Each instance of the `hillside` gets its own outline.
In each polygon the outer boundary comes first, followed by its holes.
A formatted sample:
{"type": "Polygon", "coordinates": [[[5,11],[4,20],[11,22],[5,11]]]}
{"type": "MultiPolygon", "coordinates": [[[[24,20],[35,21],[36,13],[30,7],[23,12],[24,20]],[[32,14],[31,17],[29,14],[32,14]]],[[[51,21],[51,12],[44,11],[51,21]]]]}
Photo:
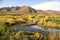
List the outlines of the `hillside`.
{"type": "Polygon", "coordinates": [[[40,15],[38,14],[45,15],[60,15],[60,11],[48,10],[43,11],[45,10],[37,10],[32,8],[28,6],[23,6],[21,7],[8,7],[0,8],[0,14],[35,14],[40,15]]]}

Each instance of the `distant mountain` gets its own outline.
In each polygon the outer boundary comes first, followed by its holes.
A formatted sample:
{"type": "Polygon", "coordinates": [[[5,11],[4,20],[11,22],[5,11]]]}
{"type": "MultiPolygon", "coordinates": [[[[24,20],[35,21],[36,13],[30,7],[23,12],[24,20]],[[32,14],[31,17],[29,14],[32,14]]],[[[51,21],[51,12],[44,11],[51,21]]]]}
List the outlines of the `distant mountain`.
{"type": "Polygon", "coordinates": [[[28,6],[23,6],[20,8],[20,12],[25,13],[36,13],[36,10],[28,6]]]}
{"type": "Polygon", "coordinates": [[[46,15],[60,15],[60,11],[48,10],[37,10],[32,8],[28,6],[24,6],[20,7],[16,6],[18,7],[8,7],[0,8],[0,14],[35,14],[39,15],[37,14],[46,15]]]}
{"type": "Polygon", "coordinates": [[[60,15],[60,11],[48,10],[44,12],[48,13],[50,15],[60,15]]]}

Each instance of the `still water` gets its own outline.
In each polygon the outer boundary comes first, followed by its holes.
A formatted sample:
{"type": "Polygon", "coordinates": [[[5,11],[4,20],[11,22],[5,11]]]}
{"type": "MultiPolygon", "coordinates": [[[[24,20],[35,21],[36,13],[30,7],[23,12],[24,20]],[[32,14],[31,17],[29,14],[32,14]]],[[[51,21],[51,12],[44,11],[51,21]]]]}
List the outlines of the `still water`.
{"type": "Polygon", "coordinates": [[[16,31],[20,31],[18,30],[23,31],[34,32],[38,32],[43,34],[47,34],[51,33],[60,34],[60,29],[53,29],[49,28],[46,30],[43,28],[36,25],[27,26],[23,26],[16,25],[12,26],[14,27],[16,31]]]}

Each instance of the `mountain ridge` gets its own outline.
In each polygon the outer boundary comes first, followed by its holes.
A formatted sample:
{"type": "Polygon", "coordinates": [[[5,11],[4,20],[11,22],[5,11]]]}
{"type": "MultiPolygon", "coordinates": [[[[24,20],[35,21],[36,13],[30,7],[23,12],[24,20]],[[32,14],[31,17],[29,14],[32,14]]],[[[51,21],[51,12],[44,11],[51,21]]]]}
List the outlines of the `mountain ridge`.
{"type": "Polygon", "coordinates": [[[0,14],[5,14],[6,13],[11,14],[9,13],[13,14],[11,13],[18,14],[18,13],[21,14],[37,14],[50,15],[60,15],[60,11],[50,10],[37,10],[33,8],[28,6],[24,6],[20,7],[16,6],[18,7],[6,7],[0,8],[0,14]]]}

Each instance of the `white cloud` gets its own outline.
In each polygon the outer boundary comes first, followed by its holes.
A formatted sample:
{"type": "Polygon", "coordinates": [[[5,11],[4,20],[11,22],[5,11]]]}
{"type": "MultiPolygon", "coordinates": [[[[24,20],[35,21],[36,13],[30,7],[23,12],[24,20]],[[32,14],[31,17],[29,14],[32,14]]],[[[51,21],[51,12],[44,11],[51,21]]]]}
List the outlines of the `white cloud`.
{"type": "Polygon", "coordinates": [[[44,10],[56,10],[60,11],[60,1],[50,1],[52,2],[48,2],[37,4],[32,6],[32,8],[44,10]]]}

